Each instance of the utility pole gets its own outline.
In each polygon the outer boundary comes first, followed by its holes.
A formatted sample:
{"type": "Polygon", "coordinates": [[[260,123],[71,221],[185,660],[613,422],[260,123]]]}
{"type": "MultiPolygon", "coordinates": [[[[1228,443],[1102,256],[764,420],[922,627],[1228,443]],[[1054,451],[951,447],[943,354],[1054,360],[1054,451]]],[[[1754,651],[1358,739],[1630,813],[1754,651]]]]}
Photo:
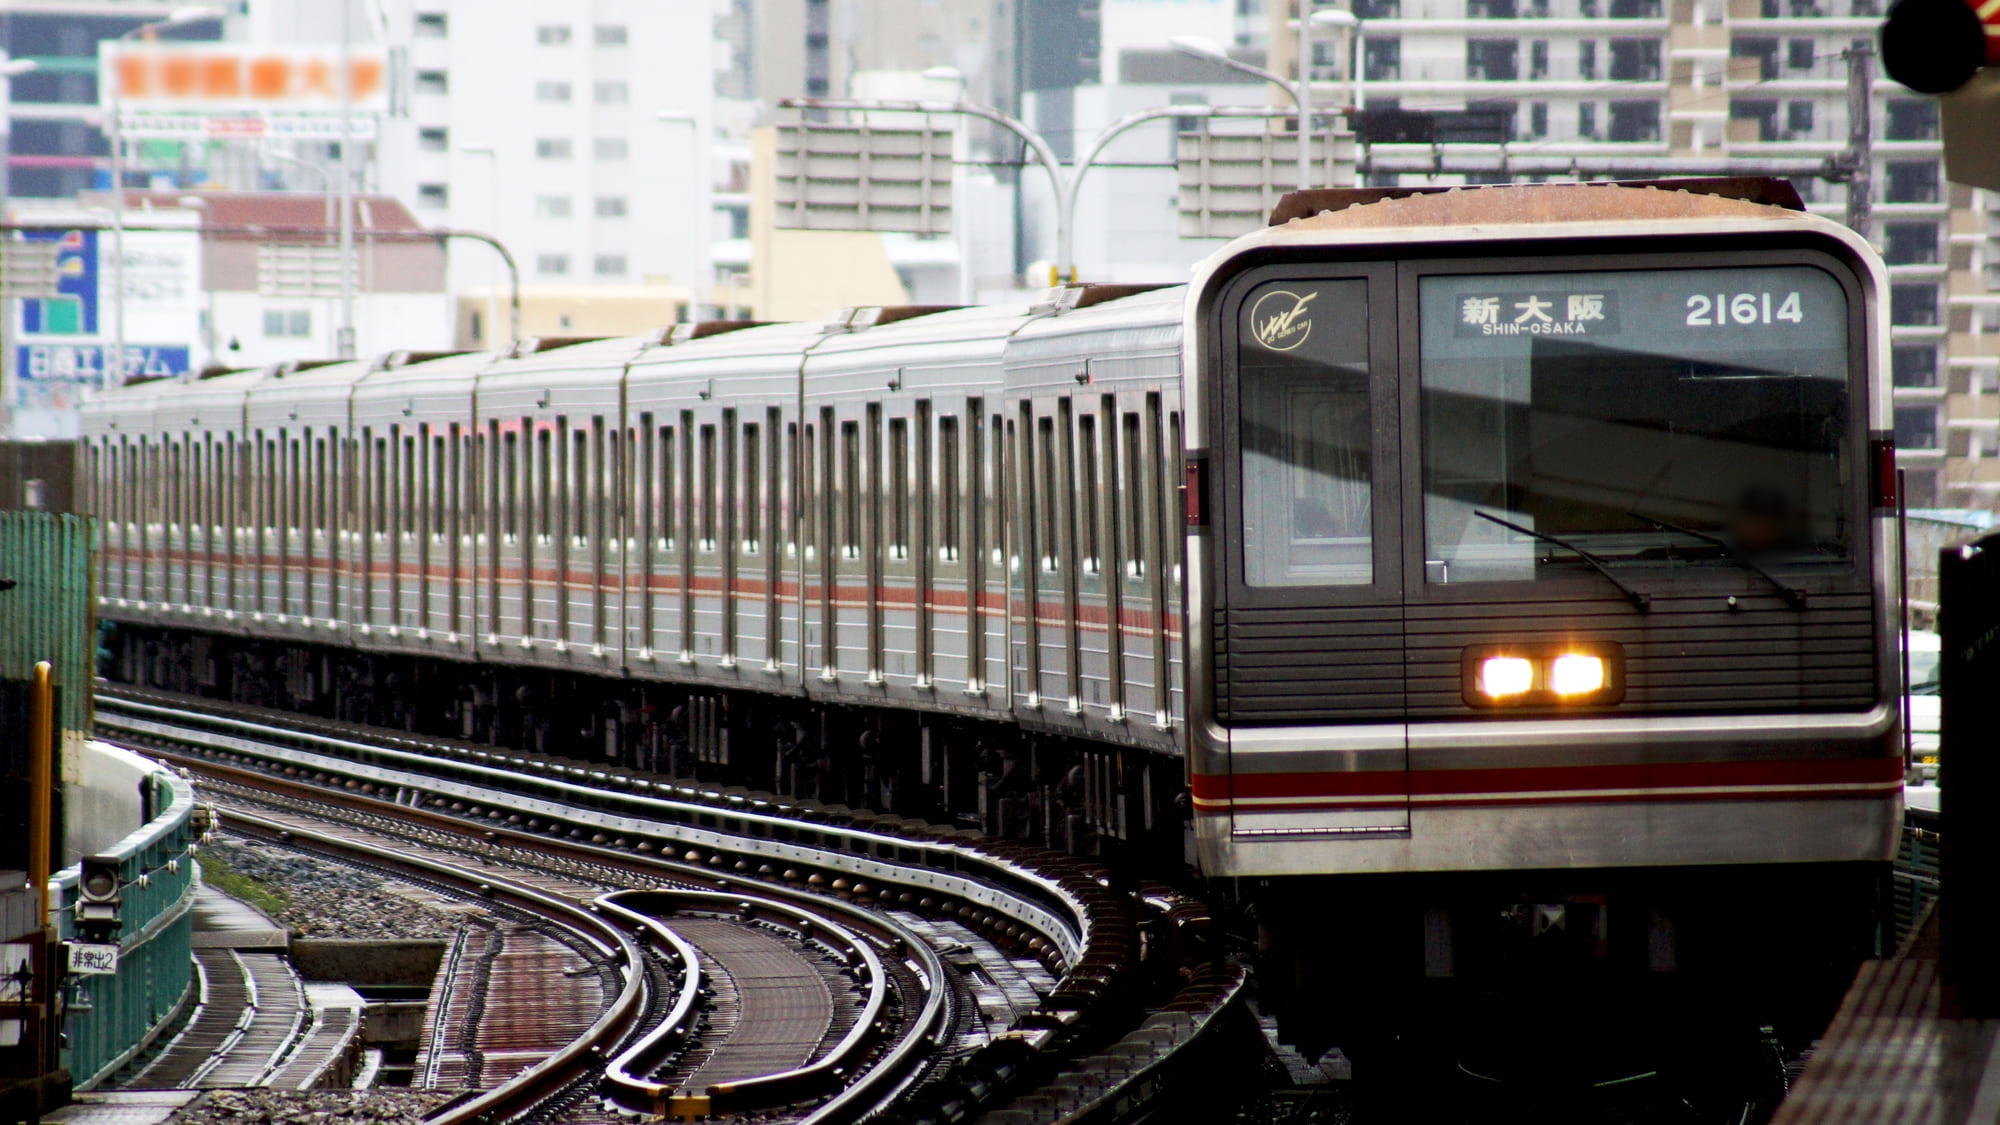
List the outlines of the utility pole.
{"type": "Polygon", "coordinates": [[[1849,165],[1848,190],[1845,218],[1846,224],[1866,240],[1870,240],[1872,185],[1872,141],[1871,96],[1874,68],[1874,46],[1869,39],[1855,39],[1845,53],[1848,69],[1847,106],[1849,121],[1849,139],[1846,157],[1849,165]]]}

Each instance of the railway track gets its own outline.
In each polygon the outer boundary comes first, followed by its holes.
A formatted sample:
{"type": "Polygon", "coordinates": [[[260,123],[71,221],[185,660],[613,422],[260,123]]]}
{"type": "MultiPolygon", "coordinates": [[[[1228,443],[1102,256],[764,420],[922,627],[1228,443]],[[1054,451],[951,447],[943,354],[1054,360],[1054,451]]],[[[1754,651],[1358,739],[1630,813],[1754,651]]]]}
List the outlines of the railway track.
{"type": "MultiPolygon", "coordinates": [[[[1236,997],[1241,972],[1200,970],[1178,997],[1147,995],[1137,978],[1139,899],[1111,891],[1107,872],[1071,857],[890,817],[663,779],[558,759],[308,720],[171,695],[107,686],[100,688],[98,726],[108,735],[216,776],[289,790],[305,800],[340,795],[359,810],[503,867],[533,861],[604,886],[641,888],[597,902],[598,913],[622,918],[621,934],[644,933],[659,991],[684,995],[693,979],[730,998],[735,1012],[663,1002],[666,1013],[605,1065],[604,1097],[632,1112],[692,1111],[702,1096],[720,1114],[779,1097],[820,1098],[806,1119],[832,1121],[885,1111],[909,1120],[949,1120],[1008,1104],[1015,1121],[1127,1117],[1164,1088],[1172,1059],[1189,1047],[1236,997]],[[857,1019],[834,1039],[871,1065],[796,1065],[782,1081],[742,1083],[696,1056],[701,1030],[740,1019],[771,997],[749,997],[736,982],[755,977],[756,940],[703,964],[699,941],[691,964],[669,937],[676,918],[695,931],[746,913],[781,944],[813,945],[860,978],[882,975],[899,1021],[857,1019]],[[995,1035],[965,1035],[970,997],[927,940],[894,915],[955,927],[1059,978],[995,1035]],[[803,902],[839,915],[799,926],[803,902]]],[[[783,1039],[792,1057],[804,1052],[804,1032],[760,1028],[753,1034],[783,1039]]],[[[816,995],[802,971],[794,974],[801,995],[816,995]]],[[[821,996],[838,987],[820,966],[821,996]]]]}

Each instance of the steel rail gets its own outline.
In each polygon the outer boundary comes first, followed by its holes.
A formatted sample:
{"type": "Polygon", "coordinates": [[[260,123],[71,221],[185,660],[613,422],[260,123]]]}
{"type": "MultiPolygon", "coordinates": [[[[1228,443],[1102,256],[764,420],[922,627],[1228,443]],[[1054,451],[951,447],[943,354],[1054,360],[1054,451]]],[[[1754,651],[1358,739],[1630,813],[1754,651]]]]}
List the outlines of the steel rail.
{"type": "Polygon", "coordinates": [[[469,1125],[510,1120],[532,1110],[552,1096],[570,1088],[609,1047],[629,1034],[645,1015],[648,988],[643,967],[643,953],[633,938],[589,910],[530,886],[482,870],[466,869],[328,834],[301,832],[298,827],[235,809],[228,819],[232,828],[254,827],[258,833],[297,846],[304,840],[313,849],[356,858],[394,870],[414,872],[550,922],[583,943],[596,956],[619,967],[623,982],[618,998],[575,1041],[496,1088],[426,1118],[427,1125],[469,1125]]]}
{"type": "MultiPolygon", "coordinates": [[[[693,842],[816,863],[828,862],[822,849],[781,845],[770,835],[745,839],[743,834],[694,828],[697,818],[722,813],[750,825],[790,832],[802,826],[800,816],[741,807],[733,803],[691,800],[702,791],[676,785],[673,796],[658,795],[660,787],[639,779],[536,762],[518,755],[491,754],[442,743],[428,743],[449,757],[213,714],[192,714],[176,708],[99,692],[97,707],[98,726],[155,734],[119,711],[169,724],[199,724],[266,742],[300,741],[328,752],[336,761],[315,763],[316,768],[352,768],[352,758],[379,769],[395,764],[413,771],[394,782],[462,798],[487,800],[489,795],[455,791],[438,784],[437,769],[448,768],[504,792],[539,791],[564,807],[532,810],[541,815],[607,815],[604,803],[615,800],[634,811],[665,814],[666,823],[648,824],[628,819],[614,828],[635,833],[668,832],[693,842]],[[475,755],[525,769],[562,770],[564,778],[537,776],[466,759],[475,755]],[[579,784],[577,777],[625,780],[630,787],[624,791],[579,784]]],[[[843,849],[839,858],[861,873],[880,880],[928,886],[977,901],[983,898],[927,864],[914,873],[909,865],[869,859],[879,845],[967,859],[1031,886],[1065,909],[1067,920],[1044,905],[1014,898],[1009,910],[1006,893],[984,896],[984,904],[1004,911],[1037,930],[1061,951],[1065,967],[1075,967],[1091,942],[1096,912],[1058,879],[982,849],[959,843],[945,844],[869,830],[817,822],[805,825],[815,832],[847,837],[864,846],[843,849]]],[[[270,747],[246,742],[232,748],[241,753],[270,754],[270,747]]]]}

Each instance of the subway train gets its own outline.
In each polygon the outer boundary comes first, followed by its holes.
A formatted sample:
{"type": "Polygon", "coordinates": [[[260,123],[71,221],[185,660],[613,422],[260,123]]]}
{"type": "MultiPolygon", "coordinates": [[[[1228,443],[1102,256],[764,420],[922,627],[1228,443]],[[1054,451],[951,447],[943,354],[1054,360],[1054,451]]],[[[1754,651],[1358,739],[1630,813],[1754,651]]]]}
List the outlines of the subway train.
{"type": "Polygon", "coordinates": [[[1793,1041],[1816,1032],[1856,960],[1880,951],[1903,776],[1893,654],[1894,487],[1883,263],[1861,237],[1806,210],[1778,180],[1304,191],[1173,287],[1073,285],[1012,305],[845,310],[824,323],[680,325],[646,338],[528,340],[505,354],[411,354],[130,384],[85,409],[84,477],[103,531],[99,600],[114,679],[638,763],[747,782],[1197,870],[1253,930],[1282,1032],[1308,1052],[1422,1037],[1443,1011],[1490,1030],[1458,1056],[1464,1073],[1504,1083],[1561,1043],[1579,1084],[1657,1068],[1597,1033],[1626,1009],[1729,1018],[1793,1041]]]}

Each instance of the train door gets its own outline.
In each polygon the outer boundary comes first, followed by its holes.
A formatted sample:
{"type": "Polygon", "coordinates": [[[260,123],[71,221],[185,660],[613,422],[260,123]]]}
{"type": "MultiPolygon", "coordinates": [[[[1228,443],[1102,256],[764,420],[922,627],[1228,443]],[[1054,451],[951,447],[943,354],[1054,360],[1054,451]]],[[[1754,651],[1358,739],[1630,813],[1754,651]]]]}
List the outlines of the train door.
{"type": "Polygon", "coordinates": [[[1405,690],[1394,274],[1387,266],[1333,267],[1270,266],[1248,271],[1233,283],[1222,306],[1222,379],[1205,497],[1218,504],[1212,687],[1217,720],[1228,732],[1228,775],[1223,793],[1197,777],[1197,800],[1226,799],[1234,833],[1259,835],[1408,832],[1410,820],[1405,690]]]}

